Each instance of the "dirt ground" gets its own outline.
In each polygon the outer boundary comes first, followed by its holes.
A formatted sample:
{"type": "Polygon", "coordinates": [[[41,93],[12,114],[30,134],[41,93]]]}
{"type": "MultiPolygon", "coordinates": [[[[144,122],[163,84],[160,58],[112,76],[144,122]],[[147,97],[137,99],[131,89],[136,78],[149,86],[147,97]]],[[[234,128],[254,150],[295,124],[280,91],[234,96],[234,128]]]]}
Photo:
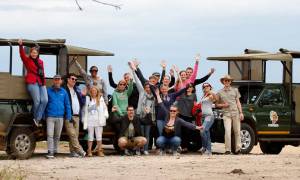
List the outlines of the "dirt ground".
{"type": "Polygon", "coordinates": [[[170,155],[164,156],[158,156],[153,153],[148,156],[122,157],[114,154],[111,146],[106,146],[105,149],[107,156],[103,158],[98,157],[86,158],[72,158],[68,157],[68,145],[65,143],[61,145],[61,152],[55,159],[51,160],[45,159],[45,150],[44,145],[39,145],[33,157],[28,160],[8,160],[4,153],[0,154],[1,159],[0,164],[0,176],[13,179],[101,179],[107,179],[111,180],[116,179],[141,179],[145,180],[152,179],[221,179],[225,180],[240,179],[276,179],[280,180],[285,179],[300,179],[300,147],[286,146],[279,155],[263,155],[257,145],[249,155],[223,155],[224,144],[213,144],[214,153],[211,157],[201,155],[198,153],[186,154],[176,157],[170,155]]]}

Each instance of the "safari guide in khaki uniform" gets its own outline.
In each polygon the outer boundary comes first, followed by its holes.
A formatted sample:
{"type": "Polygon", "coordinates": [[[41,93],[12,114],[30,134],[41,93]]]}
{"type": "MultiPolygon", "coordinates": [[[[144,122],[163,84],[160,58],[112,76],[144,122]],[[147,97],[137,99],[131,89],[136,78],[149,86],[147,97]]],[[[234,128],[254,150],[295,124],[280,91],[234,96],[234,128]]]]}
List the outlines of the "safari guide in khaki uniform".
{"type": "Polygon", "coordinates": [[[241,125],[241,121],[244,120],[244,116],[242,111],[241,104],[239,98],[241,97],[239,92],[237,88],[230,87],[233,80],[230,75],[224,75],[220,80],[221,82],[224,86],[224,88],[220,90],[217,94],[217,102],[216,106],[223,109],[223,117],[225,132],[225,154],[231,154],[231,128],[233,127],[234,134],[236,142],[235,145],[235,152],[232,152],[238,154],[241,152],[241,138],[240,133],[241,125]]]}

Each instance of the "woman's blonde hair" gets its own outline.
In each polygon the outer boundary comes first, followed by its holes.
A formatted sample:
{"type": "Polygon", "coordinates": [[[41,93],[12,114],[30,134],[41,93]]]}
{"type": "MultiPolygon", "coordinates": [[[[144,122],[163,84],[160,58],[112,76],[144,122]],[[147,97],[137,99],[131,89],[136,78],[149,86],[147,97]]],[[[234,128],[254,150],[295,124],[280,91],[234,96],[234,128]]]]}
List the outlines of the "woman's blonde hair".
{"type": "Polygon", "coordinates": [[[95,87],[97,86],[92,86],[89,91],[89,93],[92,99],[91,91],[94,89],[96,89],[97,93],[96,98],[96,105],[99,106],[100,104],[100,99],[102,95],[102,93],[99,88],[95,87]]]}

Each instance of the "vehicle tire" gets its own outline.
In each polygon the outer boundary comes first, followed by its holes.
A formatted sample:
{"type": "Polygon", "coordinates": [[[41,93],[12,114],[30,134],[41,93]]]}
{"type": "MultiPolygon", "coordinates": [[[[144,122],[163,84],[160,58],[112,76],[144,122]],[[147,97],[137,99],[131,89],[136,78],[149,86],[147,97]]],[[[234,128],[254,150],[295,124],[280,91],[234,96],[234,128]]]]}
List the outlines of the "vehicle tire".
{"type": "Polygon", "coordinates": [[[34,134],[32,130],[28,128],[14,128],[10,136],[9,145],[9,152],[11,157],[18,159],[27,159],[31,157],[34,151],[36,146],[36,142],[34,134]]]}
{"type": "Polygon", "coordinates": [[[191,140],[188,145],[187,149],[189,150],[187,151],[196,152],[201,149],[202,145],[201,139],[201,135],[200,135],[199,131],[192,131],[191,134],[192,132],[191,140]]]}
{"type": "MultiPolygon", "coordinates": [[[[242,123],[241,126],[240,137],[241,135],[241,153],[244,154],[249,154],[252,150],[254,146],[255,142],[255,135],[254,131],[251,126],[245,123],[242,123]]],[[[235,140],[234,133],[232,130],[231,143],[231,150],[234,154],[236,151],[235,144],[235,140]]]]}
{"type": "Polygon", "coordinates": [[[259,142],[260,147],[261,151],[265,154],[278,154],[283,150],[281,149],[285,146],[283,144],[276,142],[259,142]]]}

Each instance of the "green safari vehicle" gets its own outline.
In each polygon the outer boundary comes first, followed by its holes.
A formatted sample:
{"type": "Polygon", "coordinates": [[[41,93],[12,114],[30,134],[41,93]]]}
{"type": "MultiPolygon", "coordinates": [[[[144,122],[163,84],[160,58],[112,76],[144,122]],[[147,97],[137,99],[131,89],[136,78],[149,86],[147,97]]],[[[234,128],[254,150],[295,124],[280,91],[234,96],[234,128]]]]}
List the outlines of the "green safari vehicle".
{"type": "MultiPolygon", "coordinates": [[[[12,73],[14,64],[13,63],[13,55],[16,54],[20,60],[18,52],[18,39],[0,39],[0,48],[6,49],[7,54],[1,54],[2,59],[4,56],[9,57],[1,62],[9,62],[9,69],[3,72],[0,72],[0,150],[8,152],[6,153],[13,158],[24,159],[30,158],[33,152],[34,152],[37,141],[44,141],[47,139],[46,130],[46,124],[42,128],[38,128],[33,124],[32,115],[30,112],[32,101],[26,89],[24,75],[26,73],[24,67],[23,70],[22,75],[15,75],[12,73]],[[13,53],[15,51],[18,53],[13,53]]],[[[53,56],[55,60],[48,62],[52,65],[56,64],[56,68],[55,73],[64,76],[70,73],[80,74],[72,62],[75,56],[78,61],[85,70],[87,70],[87,66],[88,56],[113,56],[113,53],[102,51],[89,49],[70,45],[66,45],[64,39],[50,39],[36,40],[38,41],[24,39],[23,42],[25,49],[28,53],[29,47],[35,46],[39,46],[40,50],[40,55],[46,55],[53,56]]],[[[103,143],[114,143],[115,139],[115,135],[108,122],[108,126],[104,128],[103,137],[103,143]]],[[[84,138],[85,133],[81,128],[79,139],[83,146],[86,146],[86,142],[84,138]]],[[[69,140],[64,130],[63,129],[61,140],[69,140]]],[[[83,78],[79,78],[79,87],[85,87],[83,78]]],[[[52,78],[47,78],[46,81],[47,86],[52,86],[52,78]]]]}
{"type": "MultiPolygon", "coordinates": [[[[228,56],[208,57],[207,60],[228,61],[228,72],[234,79],[233,86],[238,88],[241,94],[241,102],[245,118],[241,125],[242,153],[247,154],[252,150],[253,146],[259,144],[263,153],[268,154],[279,154],[285,145],[299,146],[300,142],[300,84],[293,83],[293,63],[295,58],[300,58],[300,52],[280,49],[278,53],[270,53],[262,51],[246,49],[244,54],[233,56],[228,56]],[[266,83],[266,61],[277,61],[281,62],[283,68],[282,77],[282,83],[266,83]]],[[[217,119],[211,130],[212,138],[212,142],[224,142],[224,128],[220,109],[215,111],[217,119]]],[[[234,150],[234,138],[233,140],[232,147],[234,150]]]]}

